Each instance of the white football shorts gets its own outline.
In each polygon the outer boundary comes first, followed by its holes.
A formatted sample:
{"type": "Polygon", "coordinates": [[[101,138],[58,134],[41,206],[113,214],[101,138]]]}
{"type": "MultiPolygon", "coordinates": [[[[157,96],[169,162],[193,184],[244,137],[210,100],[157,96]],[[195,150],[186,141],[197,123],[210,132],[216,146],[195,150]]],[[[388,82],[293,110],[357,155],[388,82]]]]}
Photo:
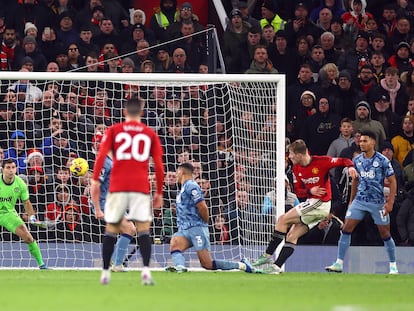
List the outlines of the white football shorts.
{"type": "Polygon", "coordinates": [[[113,193],[108,193],[105,205],[104,214],[104,218],[105,222],[110,223],[119,223],[125,215],[128,220],[143,222],[151,222],[153,217],[151,202],[151,198],[149,194],[140,193],[136,192],[111,192],[113,193]]]}

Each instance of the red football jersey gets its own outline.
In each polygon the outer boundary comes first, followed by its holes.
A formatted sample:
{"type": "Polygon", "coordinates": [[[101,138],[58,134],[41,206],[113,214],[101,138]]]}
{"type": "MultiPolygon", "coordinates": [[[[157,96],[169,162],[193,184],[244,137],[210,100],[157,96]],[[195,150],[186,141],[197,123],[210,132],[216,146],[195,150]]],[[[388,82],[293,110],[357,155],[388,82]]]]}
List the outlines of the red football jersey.
{"type": "Polygon", "coordinates": [[[100,145],[99,152],[94,167],[93,179],[98,180],[107,154],[111,151],[113,160],[113,166],[111,171],[109,192],[138,192],[150,194],[150,185],[148,176],[149,170],[149,161],[152,156],[154,164],[157,184],[157,193],[162,194],[164,174],[164,169],[162,159],[163,152],[159,137],[153,130],[142,123],[137,121],[129,121],[116,124],[106,129],[100,145]]]}
{"type": "Polygon", "coordinates": [[[349,159],[345,158],[335,158],[328,156],[312,156],[309,165],[303,166],[297,164],[293,166],[293,172],[295,176],[294,189],[298,197],[316,198],[326,202],[331,200],[332,196],[331,186],[329,178],[329,170],[334,167],[343,166],[347,167],[354,166],[353,162],[349,159]],[[325,188],[326,192],[325,196],[321,197],[310,195],[309,190],[315,186],[319,186],[325,188]]]}

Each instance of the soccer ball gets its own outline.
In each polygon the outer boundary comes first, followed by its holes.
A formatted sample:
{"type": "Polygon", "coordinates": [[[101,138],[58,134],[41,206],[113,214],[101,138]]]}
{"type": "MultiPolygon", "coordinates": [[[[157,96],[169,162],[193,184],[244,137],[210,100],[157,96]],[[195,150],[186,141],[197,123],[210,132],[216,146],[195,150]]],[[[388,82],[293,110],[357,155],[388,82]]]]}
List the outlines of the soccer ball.
{"type": "Polygon", "coordinates": [[[75,158],[72,162],[71,167],[70,165],[70,170],[73,175],[78,177],[81,176],[85,175],[89,168],[88,162],[83,158],[82,158],[78,157],[80,158],[75,158]]]}

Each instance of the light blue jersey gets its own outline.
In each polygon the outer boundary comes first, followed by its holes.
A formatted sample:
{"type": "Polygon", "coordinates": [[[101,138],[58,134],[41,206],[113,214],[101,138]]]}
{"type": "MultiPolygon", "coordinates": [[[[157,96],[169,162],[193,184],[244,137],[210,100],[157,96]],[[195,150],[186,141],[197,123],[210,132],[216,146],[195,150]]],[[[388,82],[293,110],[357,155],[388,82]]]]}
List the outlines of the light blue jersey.
{"type": "MultiPolygon", "coordinates": [[[[101,191],[100,199],[100,203],[102,211],[104,211],[106,200],[107,195],[109,188],[109,184],[110,176],[112,168],[112,160],[108,155],[105,159],[104,165],[102,169],[99,177],[100,185],[100,193],[101,191]]],[[[94,207],[92,201],[91,202],[91,207],[94,212],[95,212],[94,207]]]]}
{"type": "Polygon", "coordinates": [[[182,230],[198,226],[207,227],[208,225],[201,217],[196,206],[199,202],[204,201],[204,197],[201,189],[197,183],[193,180],[188,180],[183,184],[181,189],[177,195],[176,201],[177,223],[178,227],[182,230]]]}
{"type": "Polygon", "coordinates": [[[355,167],[359,176],[359,182],[355,199],[359,201],[381,204],[385,203],[384,190],[384,179],[395,174],[390,161],[385,156],[378,152],[376,152],[372,158],[366,158],[363,153],[354,158],[355,167]]]}

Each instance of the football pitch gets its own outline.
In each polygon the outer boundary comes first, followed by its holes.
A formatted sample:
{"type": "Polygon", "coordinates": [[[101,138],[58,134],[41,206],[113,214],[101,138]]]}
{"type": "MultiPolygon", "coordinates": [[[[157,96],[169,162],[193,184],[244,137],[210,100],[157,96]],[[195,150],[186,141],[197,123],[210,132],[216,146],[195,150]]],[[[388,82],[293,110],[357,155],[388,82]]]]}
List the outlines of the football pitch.
{"type": "Polygon", "coordinates": [[[221,311],[245,310],[254,311],[264,310],[303,311],[311,310],[326,311],[414,311],[414,296],[412,290],[414,283],[414,275],[389,275],[306,273],[288,273],[277,275],[248,274],[241,272],[191,272],[180,274],[157,271],[153,272],[155,286],[142,286],[140,282],[140,271],[132,271],[113,274],[110,285],[104,286],[99,284],[100,271],[70,270],[0,270],[0,291],[1,295],[0,310],[5,311],[25,310],[36,311],[47,311],[120,310],[164,311],[168,310],[221,311]]]}

